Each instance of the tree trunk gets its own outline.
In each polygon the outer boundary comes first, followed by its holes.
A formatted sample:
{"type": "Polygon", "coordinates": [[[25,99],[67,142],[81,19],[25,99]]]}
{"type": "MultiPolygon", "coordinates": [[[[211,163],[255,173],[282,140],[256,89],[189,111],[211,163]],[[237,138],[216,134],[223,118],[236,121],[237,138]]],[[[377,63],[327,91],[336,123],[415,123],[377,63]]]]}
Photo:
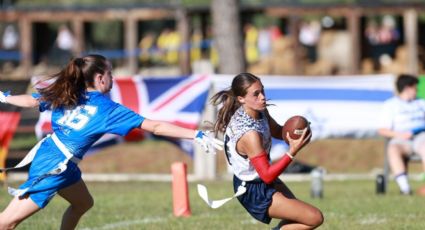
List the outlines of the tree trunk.
{"type": "Polygon", "coordinates": [[[245,71],[245,60],[243,50],[242,35],[239,13],[239,0],[212,0],[211,7],[213,22],[214,44],[217,49],[219,57],[219,73],[224,74],[237,74],[245,71]]]}

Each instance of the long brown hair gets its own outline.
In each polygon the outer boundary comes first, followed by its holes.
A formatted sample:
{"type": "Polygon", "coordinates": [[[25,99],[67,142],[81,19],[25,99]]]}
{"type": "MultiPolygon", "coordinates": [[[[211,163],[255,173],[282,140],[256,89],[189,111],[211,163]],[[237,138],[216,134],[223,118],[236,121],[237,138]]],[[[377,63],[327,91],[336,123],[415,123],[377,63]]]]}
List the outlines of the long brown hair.
{"type": "Polygon", "coordinates": [[[222,104],[224,105],[219,109],[216,122],[214,124],[214,131],[216,135],[219,132],[224,132],[232,116],[235,112],[241,105],[237,99],[238,96],[244,97],[247,93],[247,89],[253,84],[261,79],[250,73],[240,73],[234,77],[230,88],[226,90],[222,90],[211,97],[211,103],[215,106],[222,104]]]}
{"type": "Polygon", "coordinates": [[[50,76],[48,79],[55,79],[55,81],[47,87],[39,89],[39,93],[41,94],[41,100],[49,103],[52,109],[58,108],[59,107],[72,108],[80,104],[84,97],[87,87],[94,87],[94,79],[96,74],[104,74],[108,66],[106,58],[100,55],[93,54],[82,57],[71,59],[65,68],[59,72],[50,76]]]}

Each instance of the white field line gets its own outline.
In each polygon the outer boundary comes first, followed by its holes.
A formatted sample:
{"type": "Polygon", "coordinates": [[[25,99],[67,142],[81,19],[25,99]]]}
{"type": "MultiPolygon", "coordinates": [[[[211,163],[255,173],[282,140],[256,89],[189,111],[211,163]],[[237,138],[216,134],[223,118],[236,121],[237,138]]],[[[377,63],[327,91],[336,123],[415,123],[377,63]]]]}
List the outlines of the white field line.
{"type": "MultiPolygon", "coordinates": [[[[123,173],[104,173],[106,174],[98,173],[83,173],[83,179],[87,182],[116,182],[139,181],[147,181],[170,182],[172,181],[172,174],[139,174],[129,173],[131,174],[123,173]]],[[[324,174],[324,181],[334,181],[357,180],[375,180],[376,176],[376,173],[361,173],[357,174],[324,174]]],[[[284,181],[290,182],[310,181],[311,179],[310,174],[284,174],[279,177],[284,181]]],[[[18,181],[25,181],[28,175],[24,172],[9,172],[7,178],[7,182],[18,181]]],[[[188,182],[196,182],[201,181],[210,180],[212,179],[207,179],[197,178],[194,174],[189,174],[187,177],[188,182]]],[[[217,180],[231,181],[233,176],[229,174],[227,175],[217,177],[217,180]]],[[[410,174],[408,179],[415,180],[420,180],[420,174],[410,174]]]]}
{"type": "Polygon", "coordinates": [[[360,225],[368,225],[366,226],[375,225],[379,225],[381,226],[387,222],[388,222],[388,219],[386,218],[381,218],[377,216],[372,215],[368,215],[370,216],[367,216],[361,220],[360,221],[360,225]]]}
{"type": "MultiPolygon", "coordinates": [[[[103,230],[114,229],[133,226],[134,225],[157,223],[168,221],[167,218],[155,217],[146,217],[146,218],[135,220],[122,221],[105,224],[106,225],[90,228],[83,228],[80,230],[103,230]]],[[[240,220],[241,224],[244,225],[257,225],[261,223],[257,221],[249,216],[248,216],[244,219],[240,220]]],[[[200,215],[200,217],[209,217],[212,215],[210,214],[206,214],[204,215],[200,215]]]]}
{"type": "Polygon", "coordinates": [[[89,228],[83,228],[80,230],[100,230],[115,229],[124,227],[128,227],[133,225],[146,224],[154,223],[165,222],[166,220],[166,218],[156,217],[147,217],[142,219],[136,220],[132,220],[124,221],[109,223],[105,225],[99,227],[89,228]]]}

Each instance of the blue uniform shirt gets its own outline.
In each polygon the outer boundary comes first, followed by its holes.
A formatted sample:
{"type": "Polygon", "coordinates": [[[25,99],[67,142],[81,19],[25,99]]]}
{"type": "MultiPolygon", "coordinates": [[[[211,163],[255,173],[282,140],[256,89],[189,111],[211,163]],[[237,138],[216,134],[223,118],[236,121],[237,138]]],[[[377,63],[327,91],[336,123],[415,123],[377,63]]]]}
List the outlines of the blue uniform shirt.
{"type": "MultiPolygon", "coordinates": [[[[62,143],[64,144],[73,155],[81,159],[90,147],[105,133],[111,133],[121,135],[125,135],[133,129],[139,127],[145,118],[120,104],[112,101],[100,92],[95,91],[86,93],[86,100],[74,109],[69,109],[57,108],[52,111],[52,127],[54,132],[62,143]]],[[[51,108],[47,102],[41,102],[39,108],[41,112],[51,108]]],[[[40,95],[33,95],[36,97],[40,95]]]]}

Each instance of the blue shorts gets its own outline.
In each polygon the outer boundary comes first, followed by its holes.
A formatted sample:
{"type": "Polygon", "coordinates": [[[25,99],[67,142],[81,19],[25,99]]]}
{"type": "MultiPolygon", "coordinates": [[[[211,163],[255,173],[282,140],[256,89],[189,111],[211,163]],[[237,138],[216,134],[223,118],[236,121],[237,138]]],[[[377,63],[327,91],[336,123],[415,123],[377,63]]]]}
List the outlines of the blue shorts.
{"type": "MultiPolygon", "coordinates": [[[[245,186],[247,190],[243,195],[237,197],[242,205],[248,212],[252,216],[259,221],[268,224],[271,222],[271,218],[268,214],[268,210],[272,202],[272,198],[273,194],[278,191],[271,185],[265,184],[261,179],[253,181],[247,181],[245,186]]],[[[234,175],[233,180],[234,191],[236,192],[238,187],[242,182],[242,181],[234,175]]],[[[274,183],[282,183],[278,178],[274,183]]]]}
{"type": "Polygon", "coordinates": [[[71,185],[81,180],[81,172],[77,165],[73,162],[69,161],[66,170],[59,174],[51,175],[45,175],[50,171],[58,167],[59,163],[64,162],[65,157],[51,140],[49,137],[40,146],[31,164],[28,175],[28,180],[21,185],[18,189],[28,189],[21,197],[29,196],[40,208],[44,208],[58,191],[71,185]]]}

